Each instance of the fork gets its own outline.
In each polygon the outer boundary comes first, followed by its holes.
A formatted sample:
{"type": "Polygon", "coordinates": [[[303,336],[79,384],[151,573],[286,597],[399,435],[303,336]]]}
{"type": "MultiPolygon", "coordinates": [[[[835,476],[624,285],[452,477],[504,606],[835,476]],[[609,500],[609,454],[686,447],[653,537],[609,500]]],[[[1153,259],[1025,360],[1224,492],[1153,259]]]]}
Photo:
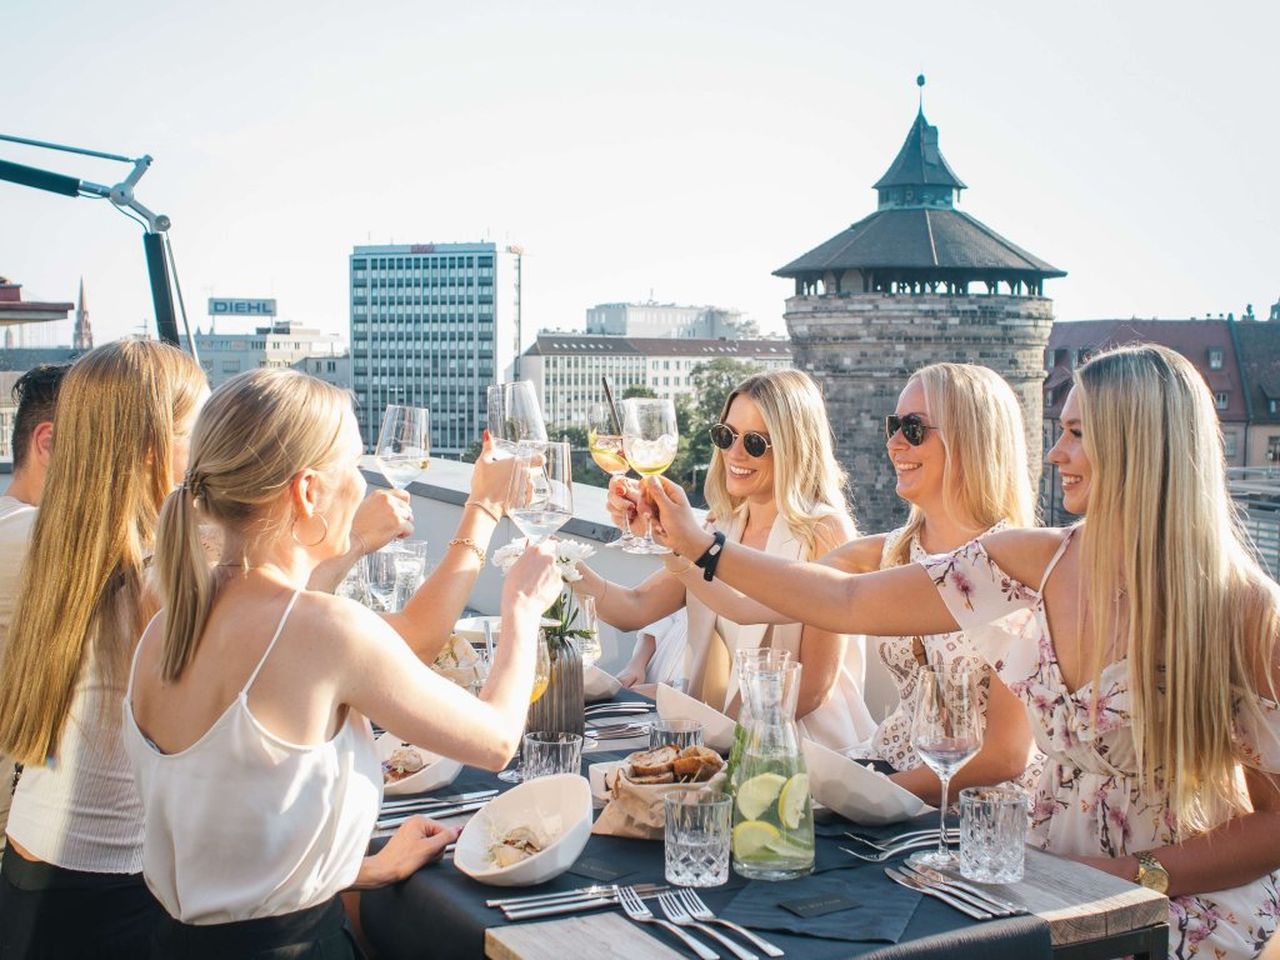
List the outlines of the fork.
{"type": "Polygon", "coordinates": [[[684,905],[694,918],[705,923],[714,923],[733,931],[751,943],[769,957],[781,957],[785,955],[783,950],[763,938],[733,922],[717,917],[706,905],[693,889],[681,889],[678,894],[684,905]]]}
{"type": "MultiPolygon", "coordinates": [[[[937,828],[906,833],[890,838],[883,842],[879,841],[851,832],[845,832],[844,836],[850,839],[882,852],[901,843],[926,838],[936,839],[939,832],[937,828]]],[[[958,828],[948,828],[948,840],[958,840],[960,832],[958,828]]]]}
{"type": "Polygon", "coordinates": [[[893,858],[907,851],[927,847],[937,846],[937,836],[920,838],[895,845],[874,854],[861,853],[842,846],[838,849],[865,862],[876,863],[881,863],[893,858]]]}
{"type": "Polygon", "coordinates": [[[650,726],[642,724],[623,724],[598,727],[593,730],[587,731],[586,736],[598,740],[631,739],[647,734],[650,726]]]}
{"type": "Polygon", "coordinates": [[[720,960],[719,955],[669,921],[655,917],[639,898],[632,887],[619,887],[618,900],[628,918],[635,922],[645,924],[651,923],[660,925],[682,941],[702,960],[720,960]]]}
{"type": "Polygon", "coordinates": [[[759,960],[758,956],[735,943],[710,927],[695,920],[673,893],[664,893],[659,895],[658,900],[663,913],[669,920],[679,926],[695,927],[727,948],[740,960],[759,960]]]}

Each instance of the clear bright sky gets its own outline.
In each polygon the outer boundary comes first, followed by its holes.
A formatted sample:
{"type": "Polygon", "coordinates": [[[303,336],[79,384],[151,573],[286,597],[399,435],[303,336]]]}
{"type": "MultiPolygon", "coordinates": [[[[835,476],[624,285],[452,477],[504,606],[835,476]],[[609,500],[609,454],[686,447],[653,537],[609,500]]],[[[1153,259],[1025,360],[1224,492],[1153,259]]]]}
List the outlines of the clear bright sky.
{"type": "MultiPolygon", "coordinates": [[[[733,306],[777,333],[791,285],[770,272],[874,210],[872,184],[891,163],[915,115],[917,72],[926,73],[925,111],[955,172],[969,185],[960,206],[1014,242],[1070,273],[1046,286],[1061,319],[1265,311],[1280,295],[1280,58],[1280,14],[1275,3],[1105,2],[790,0],[621,3],[616,0],[352,3],[4,0],[0,132],[156,159],[137,192],[141,202],[173,218],[172,236],[190,316],[205,327],[208,296],[276,296],[283,316],[347,334],[347,258],[353,243],[497,240],[525,245],[525,317],[538,327],[580,327],[587,305],[642,299],[733,306]]],[[[151,315],[139,228],[101,202],[67,198],[0,183],[0,273],[24,283],[27,299],[71,300],[83,274],[99,341],[131,331],[151,315]]],[[[124,175],[124,165],[0,144],[0,157],[110,183],[124,175]]]]}

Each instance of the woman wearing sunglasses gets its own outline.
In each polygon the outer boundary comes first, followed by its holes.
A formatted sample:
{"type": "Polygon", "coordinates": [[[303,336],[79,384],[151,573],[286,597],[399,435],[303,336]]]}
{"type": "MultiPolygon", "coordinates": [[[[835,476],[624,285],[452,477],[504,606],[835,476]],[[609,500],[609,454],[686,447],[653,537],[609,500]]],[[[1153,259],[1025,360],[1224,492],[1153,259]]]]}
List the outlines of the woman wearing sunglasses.
{"type": "MultiPolygon", "coordinates": [[[[726,538],[789,560],[819,557],[856,534],[845,500],[845,478],[833,455],[830,427],[820,393],[812,379],[797,370],[777,370],[750,376],[732,391],[711,434],[715,446],[703,490],[710,506],[708,527],[726,538]]],[[[796,711],[803,734],[841,752],[865,740],[875,728],[862,696],[864,669],[863,639],[808,627],[800,623],[743,625],[689,592],[691,563],[678,557],[666,557],[663,569],[632,589],[607,581],[587,569],[574,589],[595,597],[600,618],[620,629],[633,630],[686,606],[688,615],[687,673],[690,693],[719,710],[736,714],[739,695],[732,663],[736,651],[768,646],[788,650],[803,667],[796,711]]],[[[609,501],[617,521],[625,522],[628,503],[618,480],[609,501]]]]}
{"type": "Polygon", "coordinates": [[[781,612],[832,630],[904,635],[972,629],[1023,609],[1033,616],[1025,635],[981,650],[1026,708],[1047,757],[1032,809],[1031,843],[1168,894],[1171,957],[1254,958],[1274,931],[1280,911],[1280,669],[1275,642],[1280,623],[1280,592],[1250,551],[1228,495],[1219,425],[1206,383],[1189,361],[1164,347],[1145,345],[1102,353],[1079,369],[1062,413],[1063,433],[1047,459],[1059,468],[1065,508],[1089,519],[1071,528],[999,531],[951,552],[885,572],[853,577],[820,565],[783,561],[732,543],[704,561],[710,542],[675,485],[650,486],[665,538],[678,553],[711,566],[714,575],[781,612]]]}

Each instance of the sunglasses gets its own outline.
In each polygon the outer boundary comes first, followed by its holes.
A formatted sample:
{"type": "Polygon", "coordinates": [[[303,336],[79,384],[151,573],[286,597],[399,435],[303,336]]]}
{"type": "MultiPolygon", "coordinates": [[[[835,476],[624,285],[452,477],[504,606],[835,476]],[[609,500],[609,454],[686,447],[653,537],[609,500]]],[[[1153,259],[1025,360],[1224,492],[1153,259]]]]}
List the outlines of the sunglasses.
{"type": "Polygon", "coordinates": [[[909,414],[904,416],[890,415],[885,417],[885,430],[886,440],[890,439],[901,430],[903,438],[912,446],[920,446],[924,441],[928,430],[937,429],[923,423],[918,414],[909,414]]]}
{"type": "MultiPolygon", "coordinates": [[[[759,458],[764,456],[772,446],[771,441],[766,435],[753,431],[749,431],[741,435],[745,452],[753,458],[759,458]]],[[[739,436],[738,432],[726,424],[722,422],[714,425],[710,428],[710,437],[715,446],[722,450],[729,450],[739,436]]]]}

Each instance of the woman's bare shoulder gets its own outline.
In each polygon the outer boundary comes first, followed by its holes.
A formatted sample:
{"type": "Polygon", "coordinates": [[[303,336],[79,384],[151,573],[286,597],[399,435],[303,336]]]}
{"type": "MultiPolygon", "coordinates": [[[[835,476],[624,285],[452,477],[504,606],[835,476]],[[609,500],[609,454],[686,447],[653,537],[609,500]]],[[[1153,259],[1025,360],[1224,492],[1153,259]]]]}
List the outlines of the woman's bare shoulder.
{"type": "Polygon", "coordinates": [[[887,535],[883,533],[857,538],[844,543],[824,556],[821,562],[847,573],[865,573],[879,570],[887,535]]]}
{"type": "Polygon", "coordinates": [[[1047,567],[1063,544],[1077,528],[1011,528],[981,537],[981,542],[988,555],[1003,571],[1015,579],[1030,586],[1037,586],[1042,582],[1047,567]]]}

